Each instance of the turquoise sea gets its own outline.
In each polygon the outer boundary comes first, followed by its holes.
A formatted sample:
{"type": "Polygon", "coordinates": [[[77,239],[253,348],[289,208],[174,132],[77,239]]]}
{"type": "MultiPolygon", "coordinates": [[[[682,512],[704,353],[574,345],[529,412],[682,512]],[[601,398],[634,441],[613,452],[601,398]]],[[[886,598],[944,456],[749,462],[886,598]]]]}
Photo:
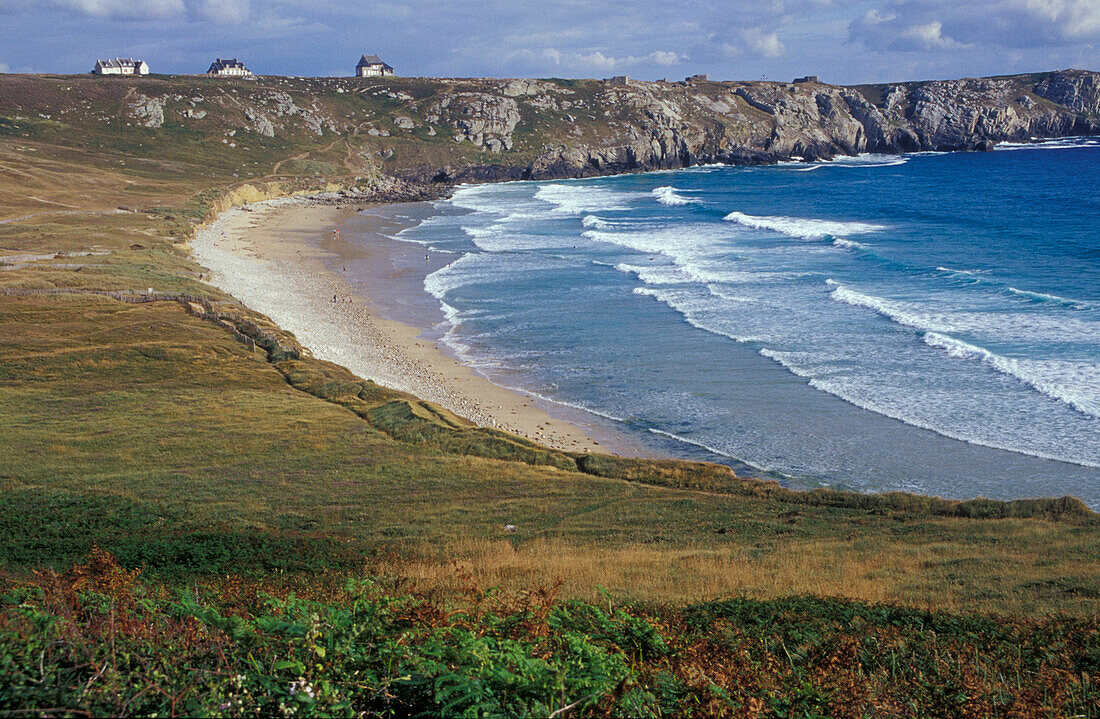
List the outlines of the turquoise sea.
{"type": "Polygon", "coordinates": [[[423,278],[424,289],[439,302],[439,334],[457,355],[497,383],[529,390],[550,401],[596,415],[657,453],[719,461],[799,487],[828,485],[868,491],[904,490],[945,496],[1010,498],[1073,494],[1100,510],[1100,181],[1100,141],[1077,139],[1030,145],[1003,145],[993,152],[866,156],[764,167],[711,167],[594,179],[467,186],[434,206],[434,214],[394,237],[444,255],[445,265],[423,278]]]}

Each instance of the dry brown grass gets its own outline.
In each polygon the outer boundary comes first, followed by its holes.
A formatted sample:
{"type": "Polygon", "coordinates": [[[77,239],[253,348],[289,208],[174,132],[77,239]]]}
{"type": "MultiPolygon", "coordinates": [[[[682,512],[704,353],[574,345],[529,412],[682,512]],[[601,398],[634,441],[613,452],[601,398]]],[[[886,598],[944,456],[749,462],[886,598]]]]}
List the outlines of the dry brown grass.
{"type": "MultiPolygon", "coordinates": [[[[674,548],[645,545],[610,547],[581,545],[558,539],[542,538],[518,544],[506,539],[464,539],[447,544],[446,557],[429,558],[439,547],[420,547],[420,559],[390,562],[382,571],[403,576],[428,589],[459,590],[470,576],[480,586],[516,590],[563,581],[562,596],[591,600],[603,587],[617,597],[656,602],[708,601],[737,596],[764,599],[809,595],[905,604],[940,609],[1006,613],[1019,612],[1021,598],[1010,590],[1021,582],[1049,579],[1050,570],[1035,566],[1021,549],[1002,557],[1006,567],[1001,588],[1003,596],[977,596],[973,584],[955,575],[937,572],[936,567],[965,565],[974,559],[964,544],[918,545],[895,543],[865,549],[837,540],[788,541],[758,552],[735,546],[674,548]]],[[[1069,561],[1061,564],[1063,574],[1088,573],[1093,565],[1087,561],[1069,561]]],[[[1089,615],[1093,601],[1084,597],[1081,602],[1064,604],[1060,609],[1089,615]]]]}

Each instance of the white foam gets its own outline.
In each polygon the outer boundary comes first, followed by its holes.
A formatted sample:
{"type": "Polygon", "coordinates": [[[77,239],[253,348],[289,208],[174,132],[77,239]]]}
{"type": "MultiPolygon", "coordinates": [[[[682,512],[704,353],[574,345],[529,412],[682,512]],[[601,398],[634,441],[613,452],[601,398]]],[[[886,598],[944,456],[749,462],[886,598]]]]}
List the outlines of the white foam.
{"type": "Polygon", "coordinates": [[[1048,150],[1071,149],[1090,147],[1100,147],[1100,142],[1095,138],[1055,138],[1047,140],[1028,142],[1000,142],[993,148],[998,151],[1031,150],[1048,150]]]}
{"type": "Polygon", "coordinates": [[[923,335],[923,341],[931,347],[944,350],[950,357],[979,361],[1002,373],[1016,378],[1042,393],[1064,403],[1085,414],[1100,418],[1100,365],[1062,360],[1035,360],[1004,357],[984,348],[941,333],[928,332],[923,335]]]}
{"type": "Polygon", "coordinates": [[[423,284],[424,290],[441,301],[451,290],[474,281],[481,273],[478,264],[478,255],[474,253],[465,253],[455,261],[425,276],[423,284]]]}
{"type": "Polygon", "coordinates": [[[937,266],[935,270],[952,276],[977,281],[981,279],[978,275],[985,274],[985,271],[977,270],[954,269],[941,266],[937,266]]]}
{"type": "Polygon", "coordinates": [[[842,238],[835,238],[833,241],[833,245],[844,249],[856,250],[858,251],[867,249],[867,245],[859,242],[842,238]]]}
{"type": "Polygon", "coordinates": [[[688,198],[683,196],[678,193],[677,189],[671,186],[663,186],[654,189],[652,193],[659,203],[668,206],[681,206],[691,204],[698,203],[698,199],[688,198]]]}
{"type": "Polygon", "coordinates": [[[631,202],[642,196],[641,193],[611,190],[606,188],[564,183],[542,185],[534,194],[535,199],[551,204],[556,215],[580,215],[593,212],[627,210],[631,202]]]}
{"type": "Polygon", "coordinates": [[[919,330],[948,334],[955,333],[998,336],[1015,340],[1040,343],[1057,342],[1075,344],[1100,343],[1100,323],[1077,320],[1069,317],[1025,312],[990,312],[937,309],[931,305],[881,298],[851,289],[829,278],[825,281],[832,289],[829,295],[833,300],[854,306],[869,309],[899,324],[919,330]]]}
{"type": "Polygon", "coordinates": [[[726,331],[707,321],[708,309],[700,300],[690,300],[682,293],[666,289],[657,289],[649,287],[639,287],[632,290],[635,295],[651,297],[677,311],[689,325],[712,334],[725,337],[739,343],[754,343],[766,341],[763,337],[751,335],[744,335],[726,331]]]}
{"type": "MultiPolygon", "coordinates": [[[[763,348],[758,353],[772,359],[797,376],[807,379],[810,386],[839,398],[853,405],[953,439],[972,444],[1010,451],[1090,467],[1100,467],[1100,455],[1092,447],[1061,444],[1055,437],[1031,437],[1017,436],[1008,438],[985,423],[943,421],[981,415],[985,407],[978,408],[979,399],[969,403],[970,412],[958,417],[959,407],[952,408],[946,416],[936,410],[943,405],[911,402],[911,397],[893,396],[879,392],[879,386],[871,387],[856,380],[845,372],[830,371],[805,352],[781,351],[763,348]]],[[[970,358],[965,349],[956,347],[960,355],[970,358]]],[[[1079,420],[1086,423],[1096,421],[1090,416],[1079,420]]]]}
{"type": "Polygon", "coordinates": [[[921,312],[909,303],[893,301],[873,296],[850,289],[830,278],[826,280],[826,284],[833,287],[831,297],[835,300],[847,304],[872,310],[881,315],[898,323],[915,329],[945,332],[951,331],[957,328],[940,321],[937,317],[925,312],[921,312]]]}
{"type": "Polygon", "coordinates": [[[859,222],[846,222],[807,218],[779,216],[755,216],[735,211],[725,216],[724,220],[737,223],[750,228],[772,231],[792,237],[807,240],[817,240],[829,237],[835,238],[847,235],[869,234],[887,229],[884,225],[859,222]]]}
{"type": "Polygon", "coordinates": [[[854,156],[838,156],[824,163],[823,166],[843,167],[848,168],[869,168],[897,166],[907,164],[913,155],[890,155],[865,153],[854,156]]]}
{"type": "Polygon", "coordinates": [[[1090,305],[1086,303],[1056,295],[1041,292],[1022,290],[1008,285],[1005,290],[1010,294],[1028,299],[1033,301],[1046,302],[1074,309],[1087,309],[1090,305]]]}
{"type": "Polygon", "coordinates": [[[727,451],[723,451],[698,441],[694,440],[666,431],[654,428],[649,428],[649,432],[684,443],[701,448],[713,454],[737,460],[759,471],[774,471],[769,469],[751,464],[731,454],[727,451]]]}

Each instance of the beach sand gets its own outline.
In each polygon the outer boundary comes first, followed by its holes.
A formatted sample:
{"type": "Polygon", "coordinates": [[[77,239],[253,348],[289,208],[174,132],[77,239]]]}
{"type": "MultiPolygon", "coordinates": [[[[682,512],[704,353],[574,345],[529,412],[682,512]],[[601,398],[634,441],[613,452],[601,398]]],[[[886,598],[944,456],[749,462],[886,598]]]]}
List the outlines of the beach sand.
{"type": "MultiPolygon", "coordinates": [[[[373,253],[385,254],[388,245],[402,244],[376,233],[387,224],[386,218],[357,214],[357,208],[321,204],[301,199],[281,199],[229,210],[198,231],[190,244],[193,256],[210,271],[205,279],[291,332],[318,358],[345,366],[357,375],[438,404],[482,426],[502,429],[562,450],[638,455],[639,451],[630,441],[617,441],[613,434],[588,431],[548,412],[545,403],[532,395],[493,384],[423,335],[428,328],[381,316],[370,286],[352,286],[339,271],[330,269],[348,251],[369,262],[373,253]],[[354,217],[357,241],[353,249],[345,242],[334,242],[333,231],[354,217]]],[[[377,292],[393,292],[393,284],[378,283],[377,292]]],[[[387,297],[387,304],[401,304],[401,298],[387,297]]]]}

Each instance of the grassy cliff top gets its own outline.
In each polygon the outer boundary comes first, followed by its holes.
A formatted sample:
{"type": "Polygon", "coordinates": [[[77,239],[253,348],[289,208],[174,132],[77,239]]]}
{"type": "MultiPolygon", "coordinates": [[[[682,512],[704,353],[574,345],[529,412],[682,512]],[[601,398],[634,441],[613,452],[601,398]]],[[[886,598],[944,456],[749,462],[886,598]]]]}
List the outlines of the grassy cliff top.
{"type": "MultiPolygon", "coordinates": [[[[737,595],[765,598],[812,594],[972,611],[1092,613],[1100,591],[1097,516],[1073,499],[1020,502],[955,502],[904,495],[866,496],[835,492],[795,493],[709,465],[568,455],[496,432],[463,426],[428,404],[357,379],[340,368],[303,356],[292,337],[202,282],[185,245],[195,225],[233,203],[298,192],[356,186],[380,200],[426,196],[435,188],[393,178],[406,168],[526,162],[570,135],[599,143],[597,131],[618,132],[653,108],[599,81],[382,80],[263,78],[253,81],[190,77],[111,78],[2,76],[0,85],[0,428],[3,564],[16,574],[45,565],[65,568],[97,543],[131,566],[172,582],[213,574],[305,576],[370,572],[415,577],[427,587],[460,583],[452,562],[459,562],[484,583],[520,587],[563,580],[567,596],[589,596],[598,584],[621,596],[670,602],[737,595]],[[465,97],[490,91],[500,101],[462,106],[465,97]],[[123,301],[151,286],[157,293],[147,303],[123,301]],[[491,144],[511,122],[511,148],[491,144]],[[594,111],[608,92],[626,103],[594,111]],[[507,101],[523,97],[516,120],[507,101]]],[[[675,83],[652,91],[685,97],[729,92],[723,83],[675,83]]],[[[744,103],[744,123],[763,122],[763,112],[744,103]]]]}

